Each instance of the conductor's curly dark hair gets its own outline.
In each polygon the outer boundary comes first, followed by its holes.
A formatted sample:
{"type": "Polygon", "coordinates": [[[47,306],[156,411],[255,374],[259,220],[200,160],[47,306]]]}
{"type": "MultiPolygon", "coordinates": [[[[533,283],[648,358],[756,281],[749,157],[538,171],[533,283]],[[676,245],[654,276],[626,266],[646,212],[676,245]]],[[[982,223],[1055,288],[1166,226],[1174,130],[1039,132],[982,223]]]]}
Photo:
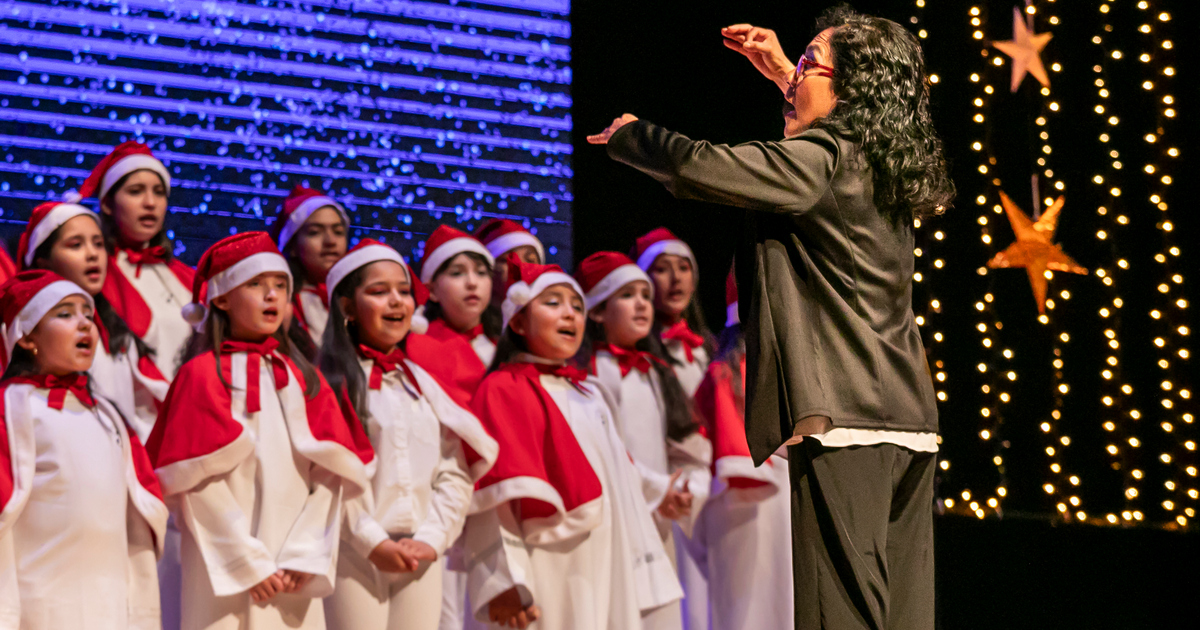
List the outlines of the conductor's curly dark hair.
{"type": "Polygon", "coordinates": [[[829,9],[818,19],[817,31],[834,28],[830,41],[834,72],[833,90],[838,102],[828,115],[814,123],[813,128],[824,128],[858,144],[866,161],[873,170],[874,200],[881,213],[893,222],[911,224],[912,220],[942,213],[955,197],[955,187],[949,176],[941,140],[935,132],[929,110],[929,89],[922,52],[917,39],[902,26],[890,20],[859,14],[844,4],[829,9]]]}

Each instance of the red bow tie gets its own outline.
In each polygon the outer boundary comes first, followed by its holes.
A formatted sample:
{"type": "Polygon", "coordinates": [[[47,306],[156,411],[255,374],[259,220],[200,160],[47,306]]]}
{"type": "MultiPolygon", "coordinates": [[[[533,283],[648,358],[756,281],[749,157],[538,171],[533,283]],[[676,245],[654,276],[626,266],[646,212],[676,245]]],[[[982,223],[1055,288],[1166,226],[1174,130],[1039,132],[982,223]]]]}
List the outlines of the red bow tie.
{"type": "Polygon", "coordinates": [[[694,357],[693,350],[704,345],[704,338],[690,330],[686,320],[681,320],[662,333],[661,338],[665,341],[679,341],[683,346],[686,357],[689,363],[694,361],[694,357]]]}
{"type": "Polygon", "coordinates": [[[82,404],[89,408],[93,407],[95,403],[88,389],[88,377],[86,373],[73,373],[61,377],[48,374],[40,374],[21,377],[17,380],[32,384],[40,388],[49,390],[48,401],[48,407],[57,410],[63,410],[66,394],[69,390],[82,404]]]}
{"type": "Polygon", "coordinates": [[[373,390],[380,390],[382,386],[382,379],[384,374],[398,369],[406,376],[418,394],[422,393],[413,373],[405,361],[406,356],[402,349],[397,347],[386,354],[364,345],[359,345],[359,351],[362,356],[373,361],[373,365],[369,379],[369,388],[373,390]]]}
{"type": "Polygon", "coordinates": [[[609,344],[597,344],[596,350],[607,350],[618,362],[622,378],[635,369],[644,374],[648,373],[654,363],[666,365],[661,359],[648,352],[632,349],[627,349],[609,344]]]}
{"type": "Polygon", "coordinates": [[[552,375],[568,380],[575,388],[585,393],[588,391],[582,384],[586,379],[588,373],[584,370],[574,366],[565,364],[552,365],[539,363],[532,363],[541,374],[552,375]]]}
{"type": "Polygon", "coordinates": [[[464,336],[469,342],[482,335],[484,335],[484,329],[482,324],[479,324],[464,333],[464,336]]]}
{"type": "Polygon", "coordinates": [[[165,258],[166,252],[164,246],[155,246],[139,250],[129,249],[122,249],[126,254],[130,263],[136,265],[135,276],[140,278],[140,274],[143,264],[160,264],[165,262],[165,258]]]}
{"type": "Polygon", "coordinates": [[[247,396],[246,409],[247,413],[254,413],[261,410],[260,391],[260,359],[265,358],[271,363],[276,389],[283,389],[288,383],[288,370],[284,359],[275,352],[279,344],[277,340],[269,337],[266,341],[259,343],[236,341],[223,341],[220,352],[225,355],[238,352],[244,352],[248,353],[247,362],[247,396]]]}

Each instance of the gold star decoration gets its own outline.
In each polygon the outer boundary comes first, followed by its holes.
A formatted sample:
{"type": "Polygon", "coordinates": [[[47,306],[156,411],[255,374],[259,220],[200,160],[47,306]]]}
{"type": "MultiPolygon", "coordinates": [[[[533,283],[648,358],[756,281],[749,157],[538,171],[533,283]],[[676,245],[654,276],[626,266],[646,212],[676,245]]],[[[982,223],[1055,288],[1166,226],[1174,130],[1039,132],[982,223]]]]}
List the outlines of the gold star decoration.
{"type": "Polygon", "coordinates": [[[1000,198],[1017,240],[1007,248],[997,254],[986,264],[990,268],[1026,268],[1039,313],[1044,315],[1050,270],[1086,275],[1088,271],[1062,251],[1061,247],[1053,243],[1059,213],[1066,199],[1061,196],[1035,222],[1004,193],[1000,192],[1000,198]]]}
{"type": "Polygon", "coordinates": [[[1012,58],[1012,68],[1011,91],[1016,92],[1027,73],[1032,74],[1044,87],[1049,87],[1049,78],[1040,58],[1040,53],[1053,36],[1048,33],[1036,34],[1026,25],[1019,8],[1014,7],[1013,40],[993,42],[994,47],[1012,58]]]}

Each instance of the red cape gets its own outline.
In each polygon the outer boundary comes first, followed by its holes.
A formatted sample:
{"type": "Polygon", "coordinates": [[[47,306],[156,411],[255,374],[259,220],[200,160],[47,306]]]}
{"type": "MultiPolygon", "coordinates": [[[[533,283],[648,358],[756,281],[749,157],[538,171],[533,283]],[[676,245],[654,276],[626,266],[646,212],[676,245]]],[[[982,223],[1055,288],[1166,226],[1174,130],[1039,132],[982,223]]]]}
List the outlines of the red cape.
{"type": "MultiPolygon", "coordinates": [[[[186,491],[208,478],[228,472],[253,453],[254,443],[241,423],[231,415],[232,395],[217,375],[218,364],[216,354],[209,351],[192,359],[182,366],[172,385],[147,443],[149,455],[168,495],[186,491]]],[[[289,432],[296,450],[315,463],[363,488],[366,483],[363,455],[340,408],[336,395],[318,371],[320,382],[318,393],[311,399],[305,399],[306,423],[298,427],[289,420],[289,432]],[[308,435],[297,434],[296,428],[306,428],[308,435]]],[[[285,358],[290,375],[302,394],[305,384],[301,372],[293,362],[285,358]]],[[[229,356],[223,356],[219,364],[226,382],[232,382],[229,356]]],[[[276,393],[283,396],[291,384],[276,393]]]]}
{"type": "Polygon", "coordinates": [[[578,511],[589,511],[592,503],[601,497],[602,486],[563,414],[540,382],[541,375],[536,366],[526,363],[511,363],[488,375],[483,381],[472,402],[472,407],[485,428],[499,443],[499,453],[493,468],[477,482],[473,511],[484,511],[508,501],[517,501],[515,512],[520,519],[546,519],[545,527],[555,527],[564,520],[578,518],[578,511]]]}
{"type": "MultiPolygon", "coordinates": [[[[734,386],[735,373],[725,361],[715,361],[710,366],[694,397],[695,408],[713,445],[713,476],[729,487],[742,489],[761,488],[774,485],[771,477],[754,467],[745,433],[744,414],[744,401],[736,394],[734,386]]],[[[742,391],[744,391],[744,358],[742,368],[742,391]]],[[[771,466],[769,460],[763,466],[771,466]]]]}
{"type": "Polygon", "coordinates": [[[455,402],[464,407],[469,407],[473,397],[484,379],[486,369],[471,346],[462,336],[450,331],[449,335],[440,332],[438,337],[433,336],[437,322],[430,323],[429,334],[410,333],[405,340],[405,352],[411,360],[435,377],[455,402]]]}
{"type": "MultiPolygon", "coordinates": [[[[149,307],[138,291],[127,278],[116,263],[115,256],[110,259],[109,267],[101,293],[108,299],[114,310],[125,322],[133,333],[140,337],[144,337],[148,331],[152,321],[152,315],[149,307]]],[[[194,284],[195,270],[177,259],[173,259],[165,264],[168,268],[185,287],[191,290],[194,284]]]]}

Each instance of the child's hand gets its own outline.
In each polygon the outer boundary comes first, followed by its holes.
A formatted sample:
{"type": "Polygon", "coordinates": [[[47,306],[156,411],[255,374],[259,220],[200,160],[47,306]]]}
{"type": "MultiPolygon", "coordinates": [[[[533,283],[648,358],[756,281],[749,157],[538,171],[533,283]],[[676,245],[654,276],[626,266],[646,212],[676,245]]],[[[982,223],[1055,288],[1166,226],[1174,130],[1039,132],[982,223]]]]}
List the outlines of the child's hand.
{"type": "Polygon", "coordinates": [[[399,543],[389,539],[382,542],[372,551],[368,558],[380,571],[392,573],[403,573],[415,570],[418,561],[410,558],[408,550],[399,543]]]}
{"type": "Polygon", "coordinates": [[[291,570],[282,570],[282,579],[284,587],[283,592],[288,593],[294,593],[303,589],[315,577],[312,573],[307,573],[291,570]]]}
{"type": "Polygon", "coordinates": [[[284,591],[284,585],[282,577],[283,571],[278,571],[249,590],[253,602],[260,603],[267,601],[276,595],[284,591]]]}
{"type": "Polygon", "coordinates": [[[489,618],[492,622],[506,627],[524,629],[540,617],[540,609],[533,605],[526,607],[522,605],[520,595],[515,586],[499,595],[490,602],[488,612],[489,618]]]}
{"type": "Polygon", "coordinates": [[[675,483],[682,473],[681,469],[673,474],[669,483],[667,492],[658,508],[659,514],[670,520],[676,520],[690,515],[693,500],[693,496],[689,489],[686,480],[681,490],[675,490],[675,483]]]}
{"type": "Polygon", "coordinates": [[[431,546],[426,543],[410,539],[402,539],[399,544],[409,558],[413,560],[412,571],[417,569],[417,563],[424,561],[432,562],[438,558],[438,554],[431,546]]]}

